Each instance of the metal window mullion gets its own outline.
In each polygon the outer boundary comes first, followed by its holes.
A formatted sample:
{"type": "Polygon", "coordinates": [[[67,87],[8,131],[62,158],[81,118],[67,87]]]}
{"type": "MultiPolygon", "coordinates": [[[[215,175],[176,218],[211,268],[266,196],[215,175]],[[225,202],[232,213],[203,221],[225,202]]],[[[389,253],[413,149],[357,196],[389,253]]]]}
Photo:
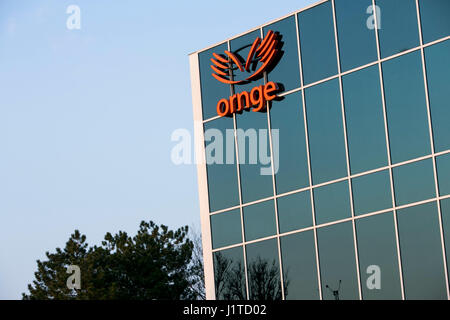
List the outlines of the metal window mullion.
{"type": "MultiPolygon", "coordinates": [[[[273,193],[273,197],[275,213],[277,247],[278,249],[279,269],[282,300],[285,300],[284,285],[284,278],[282,262],[281,251],[281,247],[279,233],[280,235],[277,204],[276,191],[276,186],[274,166],[273,155],[273,150],[272,135],[270,115],[270,110],[269,106],[270,102],[266,102],[266,108],[269,142],[270,156],[272,173],[273,193]]],[[[264,72],[264,84],[267,84],[267,74],[268,73],[264,72]]],[[[263,28],[261,26],[260,33],[262,39],[264,36],[263,32],[263,28]]]]}
{"type": "Polygon", "coordinates": [[[308,129],[306,107],[305,100],[305,96],[303,78],[302,60],[299,29],[298,19],[298,15],[296,13],[295,18],[296,24],[297,44],[299,64],[300,79],[302,98],[302,108],[304,124],[305,138],[307,157],[307,161],[309,180],[309,187],[311,206],[312,214],[313,230],[315,250],[316,266],[317,277],[319,294],[319,299],[322,300],[323,296],[321,282],[320,263],[318,245],[318,241],[316,224],[315,209],[314,199],[312,185],[313,185],[312,178],[311,159],[310,154],[308,129]]]}
{"type": "Polygon", "coordinates": [[[381,62],[381,54],[379,38],[378,29],[378,24],[377,9],[376,5],[375,0],[372,0],[373,7],[373,11],[375,23],[375,31],[377,50],[378,60],[378,64],[382,102],[383,113],[386,142],[387,153],[388,159],[389,171],[391,194],[393,213],[396,244],[399,273],[402,300],[405,300],[405,294],[403,276],[403,272],[401,256],[400,244],[397,215],[393,177],[392,161],[391,157],[390,146],[389,133],[387,119],[386,104],[384,90],[384,83],[381,62]]]}
{"type": "Polygon", "coordinates": [[[336,1],[332,0],[332,8],[334,28],[335,38],[336,51],[337,65],[338,66],[340,98],[343,129],[346,158],[347,174],[348,187],[349,191],[351,213],[354,245],[355,260],[357,273],[358,287],[359,299],[362,300],[361,276],[360,271],[359,263],[358,246],[356,235],[356,227],[354,217],[355,217],[354,210],[351,176],[349,155],[348,140],[346,124],[345,107],[344,105],[343,90],[341,68],[339,47],[337,25],[335,7],[335,2],[336,1]]]}
{"type": "MultiPolygon", "coordinates": [[[[247,271],[247,259],[245,241],[245,233],[243,213],[242,200],[242,192],[240,174],[240,170],[239,151],[237,135],[237,123],[236,114],[233,114],[234,136],[235,144],[236,162],[236,166],[238,182],[239,204],[241,224],[241,230],[242,242],[243,252],[244,270],[246,290],[247,299],[249,299],[249,285],[247,271]]],[[[230,92],[232,96],[234,94],[234,90],[233,85],[230,85],[230,92]]],[[[227,42],[229,52],[231,50],[230,45],[230,41],[227,42]]]]}
{"type": "MultiPolygon", "coordinates": [[[[422,69],[424,80],[424,85],[426,100],[427,114],[429,130],[431,153],[433,155],[432,159],[433,163],[433,170],[434,174],[435,186],[436,197],[439,197],[439,187],[437,175],[437,169],[435,152],[434,143],[434,138],[432,124],[431,112],[429,95],[428,86],[428,81],[427,77],[425,59],[423,41],[423,37],[421,21],[420,12],[419,2],[420,1],[416,0],[416,5],[418,25],[419,36],[421,49],[420,48],[421,54],[422,69]]],[[[443,227],[442,216],[441,204],[438,199],[437,203],[440,234],[442,251],[444,271],[446,283],[447,299],[450,300],[449,279],[445,246],[444,233],[443,227]]]]}

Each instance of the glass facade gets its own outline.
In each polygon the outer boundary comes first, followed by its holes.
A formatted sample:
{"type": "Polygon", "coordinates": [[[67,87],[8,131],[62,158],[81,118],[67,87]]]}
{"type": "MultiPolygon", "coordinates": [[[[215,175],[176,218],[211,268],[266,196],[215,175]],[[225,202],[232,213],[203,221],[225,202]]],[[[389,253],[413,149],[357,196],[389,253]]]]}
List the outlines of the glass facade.
{"type": "MultiPolygon", "coordinates": [[[[211,249],[214,284],[214,298],[263,300],[298,299],[449,299],[450,197],[450,0],[375,0],[376,8],[372,6],[373,0],[328,0],[198,53],[198,58],[206,163],[206,182],[208,212],[203,213],[211,232],[211,249]],[[277,58],[261,77],[241,83],[224,84],[211,77],[211,58],[228,50],[245,64],[256,38],[270,37],[272,31],[276,34],[277,58]],[[259,112],[247,108],[223,117],[217,117],[216,103],[238,93],[248,92],[271,81],[279,85],[278,97],[259,112]],[[220,153],[216,147],[219,143],[227,147],[220,153]],[[377,21],[378,30],[370,21],[377,21]]],[[[229,60],[233,80],[245,80],[246,74],[240,71],[238,63],[229,60]]]]}

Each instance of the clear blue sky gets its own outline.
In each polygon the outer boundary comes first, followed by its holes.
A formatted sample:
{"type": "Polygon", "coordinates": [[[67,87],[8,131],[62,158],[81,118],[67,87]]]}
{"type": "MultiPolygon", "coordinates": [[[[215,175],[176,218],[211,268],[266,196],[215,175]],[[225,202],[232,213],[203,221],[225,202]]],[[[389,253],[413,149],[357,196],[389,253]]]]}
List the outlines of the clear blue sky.
{"type": "Polygon", "coordinates": [[[169,138],[174,129],[193,127],[188,54],[316,2],[312,0],[256,1],[161,1],[139,0],[128,1],[108,0],[0,0],[0,299],[19,299],[33,278],[37,259],[45,259],[44,253],[63,246],[75,228],[87,235],[89,244],[99,244],[106,232],[126,231],[133,234],[141,220],[151,220],[174,228],[184,225],[199,225],[199,212],[195,166],[176,166],[171,163],[170,152],[174,144],[169,138]],[[66,9],[73,3],[81,8],[81,30],[68,30],[66,9]]]}

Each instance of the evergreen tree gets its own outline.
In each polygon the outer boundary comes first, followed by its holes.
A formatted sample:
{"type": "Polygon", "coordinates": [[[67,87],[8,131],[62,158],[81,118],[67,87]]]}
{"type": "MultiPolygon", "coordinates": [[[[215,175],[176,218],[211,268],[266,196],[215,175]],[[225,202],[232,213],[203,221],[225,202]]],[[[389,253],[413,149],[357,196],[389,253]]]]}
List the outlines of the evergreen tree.
{"type": "Polygon", "coordinates": [[[165,225],[158,226],[152,222],[142,221],[136,236],[132,237],[121,231],[114,235],[107,233],[101,246],[89,247],[86,241],[86,237],[77,230],[71,236],[64,249],[57,248],[55,253],[46,252],[47,261],[37,261],[38,267],[33,283],[28,285],[29,294],[23,294],[23,299],[31,300],[54,299],[62,300],[69,299],[83,300],[94,299],[162,299],[166,300],[185,299],[200,299],[204,297],[204,288],[202,283],[199,287],[198,281],[203,277],[201,259],[195,259],[193,242],[188,238],[188,226],[172,231],[165,225]],[[81,289],[68,289],[67,280],[70,276],[67,272],[67,266],[75,265],[80,268],[81,278],[81,289]]]}

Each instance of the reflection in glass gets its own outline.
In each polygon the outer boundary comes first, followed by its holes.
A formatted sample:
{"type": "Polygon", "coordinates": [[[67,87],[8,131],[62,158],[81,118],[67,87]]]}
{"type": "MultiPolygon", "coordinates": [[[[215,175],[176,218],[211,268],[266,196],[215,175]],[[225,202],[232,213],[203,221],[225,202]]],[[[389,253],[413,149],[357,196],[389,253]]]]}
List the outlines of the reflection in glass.
{"type": "Polygon", "coordinates": [[[351,222],[346,222],[318,229],[317,233],[318,237],[319,256],[322,292],[324,300],[355,300],[359,299],[357,276],[353,235],[353,231],[351,222]]]}
{"type": "Polygon", "coordinates": [[[242,234],[241,223],[240,210],[236,209],[228,212],[224,212],[219,214],[211,215],[210,219],[211,221],[212,245],[214,249],[231,245],[236,244],[242,242],[242,234]]]}
{"type": "Polygon", "coordinates": [[[265,175],[261,174],[261,168],[271,173],[270,149],[268,127],[268,117],[267,113],[253,112],[245,112],[236,116],[237,124],[237,135],[239,150],[240,174],[241,181],[242,199],[244,203],[246,203],[273,196],[273,183],[271,174],[265,175]]]}
{"type": "MultiPolygon", "coordinates": [[[[279,270],[277,239],[272,239],[252,244],[246,245],[248,281],[250,300],[260,300],[264,301],[277,300],[281,300],[282,296],[281,289],[281,282],[279,270]]],[[[289,287],[289,280],[284,280],[285,289],[289,287]]]]}
{"type": "Polygon", "coordinates": [[[398,223],[401,255],[405,293],[405,299],[447,299],[441,241],[438,218],[437,204],[433,202],[422,205],[403,209],[398,211],[398,223]]]}
{"type": "Polygon", "coordinates": [[[359,260],[363,298],[364,300],[383,299],[402,299],[398,263],[397,248],[395,235],[394,220],[392,212],[356,220],[356,224],[359,260]]]}
{"type": "Polygon", "coordinates": [[[436,160],[437,172],[438,178],[439,192],[441,196],[449,195],[450,193],[450,153],[437,157],[436,160]]]}
{"type": "Polygon", "coordinates": [[[302,105],[302,98],[301,91],[285,96],[283,100],[272,103],[272,107],[270,111],[271,123],[272,130],[279,129],[279,141],[278,148],[273,144],[274,159],[279,159],[278,170],[275,176],[277,193],[280,194],[309,186],[309,177],[307,163],[307,154],[305,136],[304,121],[302,105]]]}
{"type": "Polygon", "coordinates": [[[276,234],[276,225],[275,214],[274,201],[272,200],[267,201],[245,207],[243,208],[244,222],[245,237],[246,241],[249,241],[269,236],[276,234]]]}
{"type": "Polygon", "coordinates": [[[352,174],[360,173],[366,171],[385,166],[388,164],[382,101],[379,72],[378,66],[374,66],[352,73],[343,77],[343,90],[346,119],[350,165],[352,174]]]}
{"type": "Polygon", "coordinates": [[[374,29],[367,28],[367,9],[372,6],[372,0],[335,0],[336,19],[337,23],[339,48],[340,52],[341,68],[343,72],[369,63],[373,61],[377,60],[377,54],[376,39],[374,29]]]}
{"type": "Polygon", "coordinates": [[[446,0],[435,0],[431,1],[427,0],[419,0],[422,29],[422,31],[424,44],[450,35],[450,19],[449,15],[450,11],[450,1],[446,0]]]}
{"type": "Polygon", "coordinates": [[[396,204],[399,206],[424,200],[433,198],[436,196],[435,191],[434,173],[432,159],[428,159],[394,168],[393,169],[393,175],[395,195],[396,204]]]}
{"type": "Polygon", "coordinates": [[[299,193],[297,193],[282,197],[277,199],[278,216],[279,222],[280,233],[283,233],[312,226],[312,210],[311,205],[310,190],[299,193]]]}
{"type": "Polygon", "coordinates": [[[386,106],[392,162],[396,163],[412,159],[429,154],[431,152],[427,111],[420,50],[382,63],[386,106]]]}
{"type": "Polygon", "coordinates": [[[221,54],[228,49],[227,42],[217,46],[203,52],[199,53],[199,67],[201,86],[201,91],[203,115],[203,119],[208,119],[217,116],[216,106],[218,101],[222,98],[228,98],[231,93],[231,87],[218,81],[212,77],[211,60],[213,53],[221,54]]]}
{"type": "Polygon", "coordinates": [[[380,44],[381,56],[383,58],[399,53],[420,45],[418,26],[417,13],[416,5],[414,0],[376,0],[376,5],[379,6],[381,15],[380,19],[381,25],[378,31],[380,44]]]}
{"type": "Polygon", "coordinates": [[[308,231],[287,236],[280,238],[283,267],[284,282],[289,281],[289,288],[285,288],[285,300],[319,300],[319,294],[315,249],[314,235],[313,231],[308,231]]]}
{"type": "Polygon", "coordinates": [[[359,215],[382,210],[387,209],[392,207],[392,200],[389,171],[385,170],[385,171],[378,172],[371,174],[362,176],[352,179],[352,184],[354,208],[355,215],[359,215]]]}
{"type": "Polygon", "coordinates": [[[345,140],[343,128],[342,113],[339,84],[338,80],[334,79],[309,88],[305,90],[307,118],[312,176],[313,183],[318,184],[343,177],[347,175],[347,168],[345,150],[345,140]]]}
{"type": "MultiPolygon", "coordinates": [[[[210,141],[205,141],[207,169],[209,202],[210,212],[212,212],[239,205],[238,183],[237,174],[236,159],[231,164],[227,164],[226,158],[235,159],[234,148],[225,148],[226,131],[234,129],[233,119],[229,118],[221,118],[205,123],[204,128],[206,132],[214,133],[209,137],[205,136],[205,139],[210,138],[210,141]],[[233,153],[231,155],[227,154],[227,150],[233,153]],[[223,153],[221,157],[219,153],[223,153]]],[[[234,138],[232,142],[234,147],[234,138]]]]}
{"type": "Polygon", "coordinates": [[[214,253],[214,271],[215,293],[216,299],[221,300],[246,300],[245,276],[245,272],[243,254],[243,247],[237,247],[231,249],[220,251],[214,253]]]}
{"type": "Polygon", "coordinates": [[[275,68],[274,68],[268,72],[268,81],[272,81],[279,83],[283,86],[284,91],[288,91],[300,87],[300,76],[299,67],[298,48],[296,27],[295,16],[291,16],[289,17],[263,28],[264,35],[266,35],[269,30],[279,33],[279,41],[281,41],[281,52],[278,60],[274,62],[275,68]]]}
{"type": "Polygon", "coordinates": [[[351,211],[350,202],[348,181],[344,181],[316,188],[313,190],[314,198],[316,224],[321,224],[351,217],[351,211]]]}
{"type": "MultiPolygon", "coordinates": [[[[427,74],[428,86],[434,141],[435,152],[439,152],[450,149],[450,127],[449,123],[450,117],[450,109],[447,104],[450,100],[450,40],[425,48],[426,70],[427,74]]],[[[447,21],[450,21],[450,17],[447,21]]]]}
{"type": "Polygon", "coordinates": [[[338,73],[337,64],[336,48],[332,8],[332,3],[328,1],[298,14],[298,19],[302,60],[302,65],[304,84],[309,84],[326,78],[338,73]]]}

